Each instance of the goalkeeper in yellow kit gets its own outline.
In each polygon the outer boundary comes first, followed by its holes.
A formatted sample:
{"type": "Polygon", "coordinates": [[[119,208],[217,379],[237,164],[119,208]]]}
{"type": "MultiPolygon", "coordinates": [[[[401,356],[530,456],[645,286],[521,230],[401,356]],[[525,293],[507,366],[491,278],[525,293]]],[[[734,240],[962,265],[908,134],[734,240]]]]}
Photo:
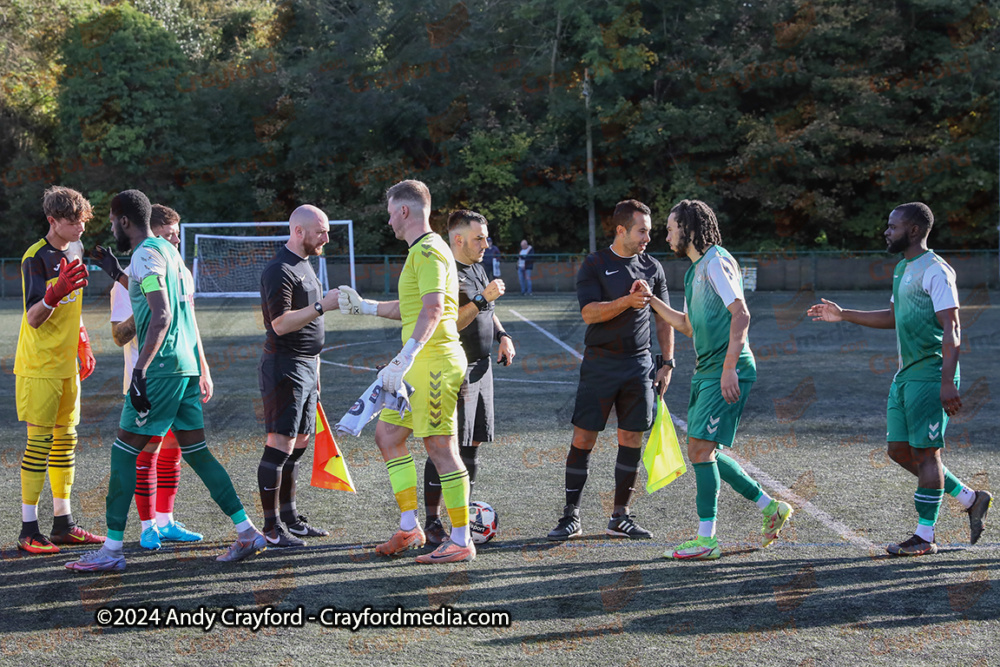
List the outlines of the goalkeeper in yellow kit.
{"type": "Polygon", "coordinates": [[[477,555],[468,526],[469,475],[458,454],[456,410],[458,393],[468,364],[457,332],[458,282],[454,258],[447,243],[430,229],[431,197],[425,183],[406,179],[387,190],[388,221],[398,239],[408,242],[409,252],[399,279],[399,301],[379,302],[361,299],[357,292],[346,286],[340,286],[340,311],[347,314],[378,316],[402,321],[403,350],[379,373],[384,390],[397,394],[405,380],[414,387],[410,411],[403,418],[391,411],[384,411],[376,428],[376,443],[386,463],[390,480],[401,514],[400,528],[388,541],[375,548],[379,554],[390,556],[425,545],[426,538],[417,518],[417,471],[405,443],[411,433],[423,439],[427,452],[439,472],[443,496],[452,526],[450,538],[432,552],[416,557],[419,563],[470,561],[477,555]]]}

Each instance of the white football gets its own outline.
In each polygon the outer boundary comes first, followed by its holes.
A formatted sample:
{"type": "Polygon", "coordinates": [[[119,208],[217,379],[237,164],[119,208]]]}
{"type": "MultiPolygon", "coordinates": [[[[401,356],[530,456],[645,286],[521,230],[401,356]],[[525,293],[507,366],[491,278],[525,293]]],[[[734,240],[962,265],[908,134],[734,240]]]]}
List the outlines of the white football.
{"type": "Polygon", "coordinates": [[[472,538],[474,543],[478,545],[486,543],[495,537],[498,531],[498,516],[495,510],[487,503],[480,501],[474,501],[469,504],[469,524],[472,538]]]}

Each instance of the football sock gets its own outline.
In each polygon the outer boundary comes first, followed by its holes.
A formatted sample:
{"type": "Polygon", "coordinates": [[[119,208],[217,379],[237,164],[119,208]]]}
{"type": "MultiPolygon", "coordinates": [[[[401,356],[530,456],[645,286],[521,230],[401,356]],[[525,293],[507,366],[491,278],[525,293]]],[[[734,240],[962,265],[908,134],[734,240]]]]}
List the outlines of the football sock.
{"type": "Polygon", "coordinates": [[[205,440],[188,446],[181,446],[182,456],[202,481],[210,492],[211,497],[225,514],[231,517],[244,509],[239,499],[231,480],[225,469],[217,460],[208,448],[205,440]]]}
{"type": "Polygon", "coordinates": [[[280,487],[283,467],[290,455],[274,447],[265,446],[257,471],[258,483],[264,520],[264,532],[270,531],[274,526],[277,520],[277,513],[276,496],[280,487]]]}
{"type": "Polygon", "coordinates": [[[135,502],[139,517],[143,523],[144,529],[154,518],[154,507],[157,488],[156,466],[157,452],[140,451],[136,461],[136,477],[135,502]]]}
{"type": "Polygon", "coordinates": [[[917,512],[919,517],[917,535],[928,541],[933,541],[934,527],[938,517],[943,497],[944,489],[930,489],[920,487],[913,496],[917,512]]]}
{"type": "Polygon", "coordinates": [[[390,483],[398,506],[401,513],[413,511],[418,509],[417,492],[417,476],[415,463],[411,454],[386,461],[387,469],[389,473],[390,483]]]}
{"type": "Polygon", "coordinates": [[[178,491],[181,468],[181,450],[177,447],[164,448],[160,449],[156,462],[157,485],[156,490],[156,510],[159,525],[166,525],[171,521],[176,496],[178,491]],[[159,520],[160,514],[171,517],[169,521],[165,521],[161,524],[159,520]]]}
{"type": "Polygon", "coordinates": [[[715,461],[706,462],[693,464],[697,486],[696,497],[696,507],[698,515],[700,521],[715,521],[717,513],[717,503],[721,484],[718,466],[715,461]]]}
{"type": "Polygon", "coordinates": [[[37,521],[37,505],[32,505],[22,504],[22,521],[28,522],[29,521],[37,521]]]}
{"type": "Polygon", "coordinates": [[[296,505],[296,497],[297,475],[299,459],[303,456],[306,450],[305,448],[296,448],[291,452],[282,469],[279,493],[280,519],[287,524],[293,524],[298,522],[298,515],[296,505]]]}
{"type": "Polygon", "coordinates": [[[131,505],[136,483],[136,462],[141,450],[116,439],[111,450],[110,480],[106,500],[106,521],[108,530],[107,535],[108,540],[123,540],[129,509],[131,505]]]}
{"type": "Polygon", "coordinates": [[[77,443],[77,435],[75,426],[57,426],[53,429],[52,445],[48,462],[48,472],[53,498],[67,501],[63,503],[54,503],[54,515],[69,514],[69,499],[75,476],[75,451],[77,443]]]}
{"type": "Polygon", "coordinates": [[[579,449],[571,445],[566,462],[565,483],[566,505],[579,506],[583,488],[588,478],[590,450],[579,449]]]}
{"type": "Polygon", "coordinates": [[[756,506],[766,514],[772,514],[777,506],[777,502],[765,492],[762,490],[759,498],[755,502],[756,506]]]}
{"type": "Polygon", "coordinates": [[[441,475],[442,494],[452,527],[451,534],[451,540],[463,547],[468,546],[469,540],[468,521],[469,517],[468,502],[469,487],[467,470],[462,469],[441,475]]]}
{"type": "Polygon", "coordinates": [[[45,479],[45,474],[49,455],[53,441],[53,429],[49,427],[27,426],[27,442],[25,451],[22,457],[20,478],[22,490],[22,504],[37,506],[45,479]]]}
{"type": "Polygon", "coordinates": [[[967,487],[946,467],[942,466],[944,475],[944,492],[958,499],[961,504],[967,509],[971,507],[975,499],[975,491],[967,487]]]}
{"type": "Polygon", "coordinates": [[[245,510],[242,508],[229,516],[242,540],[244,533],[251,531],[256,531],[255,527],[251,520],[248,517],[245,510]]]}
{"type": "Polygon", "coordinates": [[[436,467],[430,457],[428,457],[425,464],[424,479],[424,492],[426,513],[428,518],[439,517],[441,494],[441,485],[439,476],[436,467]]]}
{"type": "Polygon", "coordinates": [[[36,533],[40,532],[37,519],[33,520],[22,520],[22,528],[19,537],[30,537],[36,533]]]}
{"type": "Polygon", "coordinates": [[[108,537],[105,541],[102,547],[104,549],[108,552],[114,555],[121,555],[123,544],[123,540],[119,539],[115,539],[108,537]]]}
{"type": "Polygon", "coordinates": [[[68,531],[76,525],[71,514],[64,514],[64,515],[53,516],[53,533],[59,533],[68,531]]]}
{"type": "Polygon", "coordinates": [[[715,536],[716,528],[716,520],[712,519],[712,520],[699,520],[698,537],[704,537],[711,538],[715,536]]]}
{"type": "Polygon", "coordinates": [[[469,476],[469,496],[470,500],[474,489],[475,481],[478,467],[477,458],[479,446],[466,446],[464,447],[459,447],[459,454],[461,459],[464,464],[469,476]]]}
{"type": "Polygon", "coordinates": [[[642,448],[632,448],[619,445],[618,450],[614,476],[615,480],[614,503],[614,515],[620,515],[627,508],[633,493],[638,467],[642,454],[642,448]]]}
{"type": "Polygon", "coordinates": [[[719,478],[728,484],[738,493],[752,502],[756,502],[760,498],[762,490],[758,482],[748,476],[739,464],[733,459],[718,451],[716,456],[719,478]]]}
{"type": "Polygon", "coordinates": [[[967,487],[963,487],[955,496],[962,505],[967,509],[971,508],[975,501],[976,495],[975,491],[967,487]]]}

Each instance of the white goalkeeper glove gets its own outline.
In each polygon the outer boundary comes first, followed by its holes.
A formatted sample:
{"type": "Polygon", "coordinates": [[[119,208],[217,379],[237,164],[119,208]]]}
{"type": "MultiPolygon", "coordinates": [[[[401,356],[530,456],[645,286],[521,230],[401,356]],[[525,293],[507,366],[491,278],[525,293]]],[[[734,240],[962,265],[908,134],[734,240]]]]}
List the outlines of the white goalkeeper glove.
{"type": "Polygon", "coordinates": [[[360,315],[377,316],[378,302],[361,298],[358,292],[349,286],[341,285],[339,288],[339,306],[341,314],[354,315],[360,315]]]}
{"type": "Polygon", "coordinates": [[[402,387],[405,374],[409,371],[413,364],[415,358],[424,345],[410,338],[399,352],[385,368],[378,372],[378,376],[382,381],[383,388],[394,395],[398,394],[402,387]]]}

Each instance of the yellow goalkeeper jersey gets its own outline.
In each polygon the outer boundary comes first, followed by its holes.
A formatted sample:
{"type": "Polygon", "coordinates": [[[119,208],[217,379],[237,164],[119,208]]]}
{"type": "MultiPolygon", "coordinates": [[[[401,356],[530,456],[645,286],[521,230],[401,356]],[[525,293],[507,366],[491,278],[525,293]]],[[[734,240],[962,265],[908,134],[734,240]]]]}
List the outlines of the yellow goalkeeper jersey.
{"type": "Polygon", "coordinates": [[[422,307],[422,296],[439,291],[444,294],[444,310],[441,320],[431,337],[425,344],[429,347],[437,347],[459,343],[457,326],[458,304],[458,279],[454,258],[449,247],[439,235],[431,232],[421,237],[411,246],[398,282],[400,312],[402,323],[402,342],[406,342],[411,336],[422,307]]]}

